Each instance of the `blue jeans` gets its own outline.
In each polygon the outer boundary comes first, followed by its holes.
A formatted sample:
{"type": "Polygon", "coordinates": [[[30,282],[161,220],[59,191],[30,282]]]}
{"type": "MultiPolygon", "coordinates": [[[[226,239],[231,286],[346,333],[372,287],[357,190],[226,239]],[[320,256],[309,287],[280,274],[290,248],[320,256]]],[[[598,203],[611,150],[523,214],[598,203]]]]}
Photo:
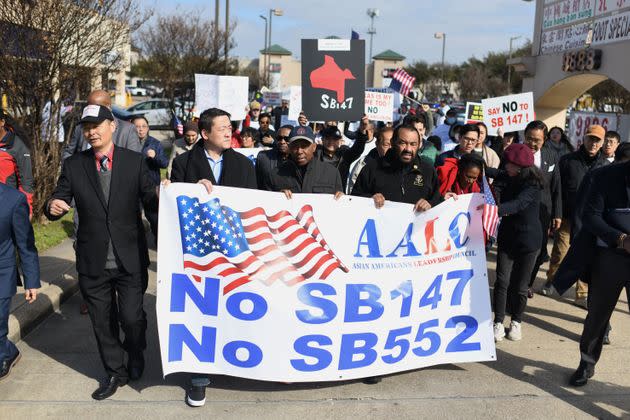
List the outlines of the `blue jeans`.
{"type": "Polygon", "coordinates": [[[8,326],[9,310],[12,297],[8,297],[6,298],[0,298],[0,362],[8,359],[16,355],[18,351],[14,344],[7,338],[8,332],[8,326]]]}

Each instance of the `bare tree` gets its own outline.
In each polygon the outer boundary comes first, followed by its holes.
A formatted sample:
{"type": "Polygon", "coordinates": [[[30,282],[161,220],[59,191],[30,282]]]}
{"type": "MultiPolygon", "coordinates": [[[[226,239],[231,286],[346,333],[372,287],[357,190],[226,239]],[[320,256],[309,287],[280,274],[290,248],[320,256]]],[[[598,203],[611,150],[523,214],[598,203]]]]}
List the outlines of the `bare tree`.
{"type": "Polygon", "coordinates": [[[61,144],[57,140],[63,102],[73,102],[78,96],[79,89],[101,84],[102,77],[110,72],[122,70],[129,64],[130,33],[145,21],[148,15],[140,10],[137,0],[30,0],[26,1],[0,0],[0,52],[4,58],[0,70],[0,90],[8,97],[8,110],[22,126],[30,144],[34,181],[34,217],[41,220],[45,202],[52,192],[60,169],[61,144]]]}
{"type": "MultiPolygon", "coordinates": [[[[165,96],[173,100],[178,89],[192,89],[194,85],[194,73],[219,74],[226,74],[226,66],[224,55],[226,47],[228,52],[235,47],[234,40],[229,38],[226,46],[225,30],[215,30],[215,22],[202,19],[200,14],[188,14],[161,16],[152,25],[141,32],[137,38],[143,57],[138,63],[137,70],[140,75],[160,83],[164,90],[165,96]]],[[[228,58],[227,74],[235,74],[238,70],[237,60],[228,58]]],[[[235,22],[228,29],[228,35],[233,33],[236,26],[235,22]]]]}

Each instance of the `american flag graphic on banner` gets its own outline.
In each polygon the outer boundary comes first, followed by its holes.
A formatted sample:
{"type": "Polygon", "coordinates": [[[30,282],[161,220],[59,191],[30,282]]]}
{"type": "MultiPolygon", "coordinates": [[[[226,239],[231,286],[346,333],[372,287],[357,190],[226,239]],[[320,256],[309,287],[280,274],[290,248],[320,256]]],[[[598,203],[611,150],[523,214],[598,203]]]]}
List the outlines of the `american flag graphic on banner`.
{"type": "Polygon", "coordinates": [[[389,88],[394,90],[400,93],[406,97],[412,89],[416,79],[405,71],[400,68],[395,71],[392,77],[389,88]]]}
{"type": "Polygon", "coordinates": [[[224,294],[240,286],[255,280],[269,285],[279,280],[290,286],[309,279],[325,280],[336,268],[348,273],[348,270],[328,246],[316,224],[311,205],[304,205],[295,217],[287,211],[282,211],[270,216],[260,207],[238,213],[229,207],[221,205],[217,198],[201,204],[197,198],[186,196],[178,196],[177,201],[184,260],[184,268],[202,271],[214,270],[225,279],[224,294]]]}
{"type": "Polygon", "coordinates": [[[483,175],[483,184],[484,204],[482,216],[482,222],[484,231],[489,238],[496,238],[498,226],[500,221],[498,213],[498,208],[489,184],[486,177],[483,175]]]}

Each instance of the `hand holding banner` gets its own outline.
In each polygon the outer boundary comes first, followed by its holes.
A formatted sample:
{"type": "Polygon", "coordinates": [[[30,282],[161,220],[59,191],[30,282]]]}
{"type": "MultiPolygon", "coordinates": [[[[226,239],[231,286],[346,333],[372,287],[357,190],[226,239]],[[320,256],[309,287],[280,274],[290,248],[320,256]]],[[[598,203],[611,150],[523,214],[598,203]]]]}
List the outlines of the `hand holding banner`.
{"type": "Polygon", "coordinates": [[[438,364],[495,360],[485,255],[479,205],[484,202],[480,194],[460,196],[422,214],[413,214],[412,205],[389,202],[380,210],[368,199],[347,196],[335,201],[331,195],[294,194],[290,202],[280,193],[216,187],[210,197],[200,185],[175,183],[161,190],[157,310],[163,373],[188,372],[223,374],[262,380],[301,382],[341,380],[373,376],[438,364]]]}

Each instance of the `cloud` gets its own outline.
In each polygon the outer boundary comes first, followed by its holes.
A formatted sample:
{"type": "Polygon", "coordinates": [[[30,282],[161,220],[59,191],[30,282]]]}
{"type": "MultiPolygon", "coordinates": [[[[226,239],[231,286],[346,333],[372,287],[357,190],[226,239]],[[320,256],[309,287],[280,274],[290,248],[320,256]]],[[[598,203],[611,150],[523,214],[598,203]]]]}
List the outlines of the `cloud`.
{"type": "MultiPolygon", "coordinates": [[[[504,51],[508,49],[509,37],[522,36],[516,44],[532,38],[536,3],[519,0],[488,0],[472,2],[465,0],[423,0],[419,1],[391,0],[384,1],[340,0],[295,1],[285,0],[239,0],[230,2],[230,16],[238,22],[234,37],[237,44],[233,54],[243,57],[255,58],[264,45],[264,22],[258,15],[268,16],[269,8],[281,8],[285,15],[273,18],[272,33],[272,43],[281,45],[291,51],[298,58],[300,54],[300,38],[321,38],[332,35],[349,39],[351,29],[357,31],[366,42],[366,51],[370,50],[367,30],[371,21],[366,13],[368,7],[379,9],[380,14],[375,20],[376,34],[373,41],[373,54],[390,49],[407,57],[407,62],[422,60],[435,63],[441,61],[442,41],[433,37],[434,32],[446,32],[445,61],[458,64],[473,56],[482,57],[491,51],[504,51]]],[[[214,1],[182,0],[174,4],[167,0],[141,0],[148,6],[153,6],[157,13],[164,14],[192,11],[206,15],[208,19],[214,19],[214,1]]],[[[220,1],[222,25],[225,18],[225,0],[220,1]]]]}

